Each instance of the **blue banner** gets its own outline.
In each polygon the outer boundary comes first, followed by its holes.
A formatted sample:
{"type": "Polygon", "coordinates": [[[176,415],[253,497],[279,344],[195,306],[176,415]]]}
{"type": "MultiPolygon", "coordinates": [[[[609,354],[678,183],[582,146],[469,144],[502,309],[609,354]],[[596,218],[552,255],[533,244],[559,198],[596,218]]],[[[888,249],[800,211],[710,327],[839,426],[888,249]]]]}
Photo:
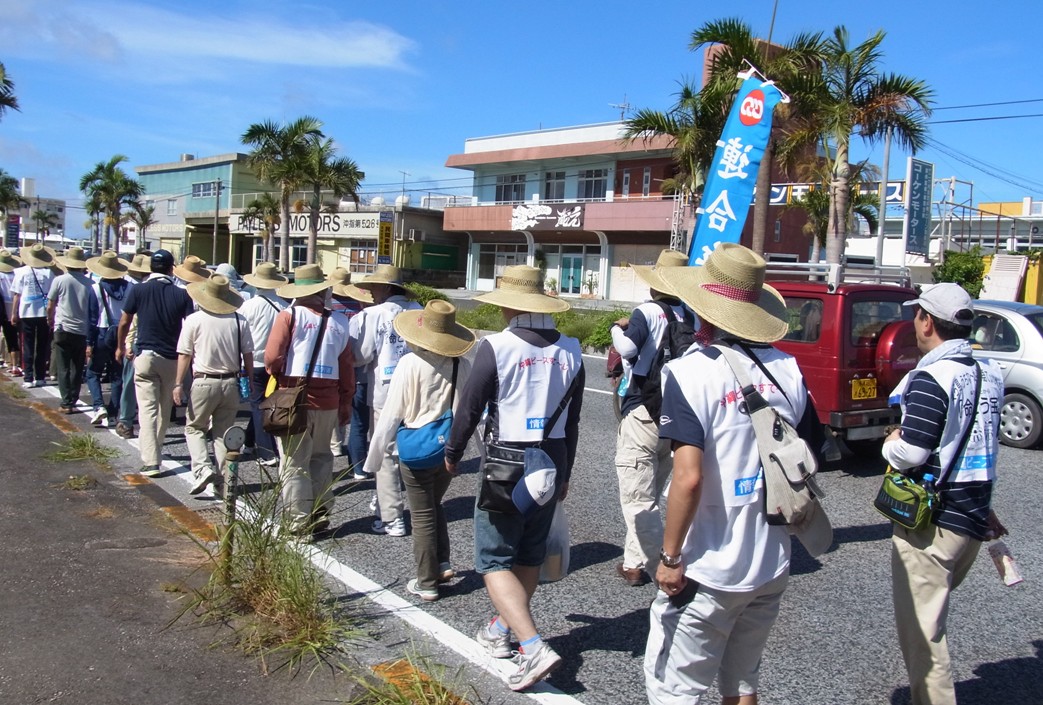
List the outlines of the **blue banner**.
{"type": "Polygon", "coordinates": [[[773,109],[780,101],[789,100],[770,82],[766,82],[748,72],[738,75],[744,79],[722,133],[704,190],[689,251],[689,265],[701,265],[720,242],[739,242],[753,195],[760,163],[770,135],[773,109]]]}

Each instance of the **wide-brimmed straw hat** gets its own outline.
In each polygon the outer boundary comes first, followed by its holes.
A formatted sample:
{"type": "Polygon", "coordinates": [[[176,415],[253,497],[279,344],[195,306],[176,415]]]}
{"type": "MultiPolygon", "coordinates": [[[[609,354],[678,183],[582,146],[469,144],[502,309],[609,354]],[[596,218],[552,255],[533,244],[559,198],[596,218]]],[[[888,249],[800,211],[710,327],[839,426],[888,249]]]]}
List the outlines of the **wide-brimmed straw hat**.
{"type": "Polygon", "coordinates": [[[19,255],[24,264],[35,268],[51,267],[56,264],[56,253],[49,247],[38,243],[31,246],[24,246],[20,248],[19,255]]]}
{"type": "Polygon", "coordinates": [[[289,283],[288,278],[279,274],[277,267],[274,263],[264,262],[256,266],[252,274],[247,274],[242,277],[243,281],[257,289],[266,290],[270,290],[277,289],[289,283]]]}
{"type": "Polygon", "coordinates": [[[282,286],[277,291],[278,296],[287,299],[296,299],[321,292],[332,287],[332,283],[326,280],[321,267],[317,264],[308,264],[294,269],[294,283],[282,286]]]}
{"type": "Polygon", "coordinates": [[[146,275],[151,274],[151,254],[136,254],[127,266],[129,274],[141,274],[146,275]]]}
{"type": "Polygon", "coordinates": [[[360,289],[370,290],[373,285],[378,284],[386,284],[399,288],[404,295],[412,296],[412,292],[404,285],[402,278],[401,271],[397,266],[386,264],[379,264],[376,269],[356,284],[360,289]]]}
{"type": "Polygon", "coordinates": [[[56,257],[56,262],[66,269],[87,269],[88,265],[86,254],[82,247],[74,246],[67,249],[63,255],[56,257]]]}
{"type": "Polygon", "coordinates": [[[10,251],[4,249],[0,251],[0,272],[7,273],[11,272],[16,268],[22,266],[22,261],[10,251]]]}
{"type": "Polygon", "coordinates": [[[244,299],[231,286],[228,278],[222,275],[214,275],[202,282],[194,282],[188,285],[187,290],[188,294],[202,309],[215,314],[227,314],[235,311],[242,306],[244,299]]]}
{"type": "Polygon", "coordinates": [[[663,268],[672,267],[682,267],[688,265],[688,257],[683,253],[668,249],[660,252],[655,264],[651,266],[647,265],[630,265],[634,271],[651,289],[672,295],[676,295],[660,275],[663,268]]]}
{"type": "Polygon", "coordinates": [[[570,308],[570,304],[558,298],[545,295],[541,269],[525,265],[515,265],[506,267],[502,276],[498,279],[495,290],[474,297],[475,300],[519,311],[539,313],[554,313],[566,311],[570,308]]]}
{"type": "Polygon", "coordinates": [[[372,293],[351,284],[351,275],[349,271],[342,267],[338,267],[331,272],[327,278],[333,285],[333,291],[334,295],[351,298],[358,301],[366,303],[373,303],[372,293]]]}
{"type": "Polygon", "coordinates": [[[87,267],[89,270],[103,279],[121,279],[128,273],[129,269],[127,263],[120,259],[115,251],[108,250],[101,255],[87,260],[87,267]]]}
{"type": "Polygon", "coordinates": [[[173,270],[174,274],[183,281],[191,283],[204,281],[210,278],[212,274],[210,270],[206,268],[206,262],[195,255],[189,255],[181,264],[174,267],[173,270]]]}
{"type": "Polygon", "coordinates": [[[449,302],[433,299],[427,303],[424,309],[402,311],[394,318],[393,325],[396,332],[412,346],[417,347],[448,357],[460,357],[471,349],[475,343],[476,337],[473,331],[456,322],[456,307],[449,302]]]}
{"type": "Polygon", "coordinates": [[[783,299],[775,289],[764,284],[766,262],[762,257],[746,247],[732,243],[722,243],[716,247],[704,265],[695,267],[664,267],[659,274],[674,293],[703,319],[723,331],[752,342],[771,343],[783,338],[788,331],[787,312],[783,299]]]}

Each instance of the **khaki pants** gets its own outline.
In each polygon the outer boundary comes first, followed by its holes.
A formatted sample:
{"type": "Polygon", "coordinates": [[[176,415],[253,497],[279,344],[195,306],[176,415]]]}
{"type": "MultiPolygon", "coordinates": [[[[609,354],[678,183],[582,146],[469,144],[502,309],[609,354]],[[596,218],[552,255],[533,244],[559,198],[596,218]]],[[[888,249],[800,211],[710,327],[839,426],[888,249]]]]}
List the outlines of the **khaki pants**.
{"type": "Polygon", "coordinates": [[[908,672],[912,705],[956,705],[947,640],[947,622],[950,594],[964,580],[978,553],[982,542],[930,524],[925,530],[912,531],[895,524],[892,540],[892,575],[894,608],[899,641],[908,672]]]}
{"type": "Polygon", "coordinates": [[[177,361],[164,358],[149,351],[144,351],[134,358],[134,381],[139,410],[139,446],[142,463],[146,466],[158,466],[161,461],[161,451],[173,404],[172,393],[175,385],[177,361]]]}
{"type": "Polygon", "coordinates": [[[642,568],[654,576],[663,537],[662,512],[660,506],[661,497],[672,472],[672,458],[669,441],[659,439],[659,429],[644,406],[637,406],[621,421],[618,429],[615,463],[619,485],[620,503],[626,527],[623,560],[624,568],[642,568]]]}
{"type": "Polygon", "coordinates": [[[186,416],[185,434],[193,471],[198,474],[213,468],[207,447],[207,430],[211,428],[218,471],[222,470],[226,451],[222,439],[223,435],[235,421],[240,402],[237,378],[225,379],[198,378],[193,381],[186,416]]]}
{"type": "Polygon", "coordinates": [[[276,438],[282,460],[280,471],[284,508],[292,530],[303,530],[322,515],[329,515],[333,508],[332,481],[333,458],[329,440],[337,421],[338,410],[315,410],[309,409],[307,413],[307,428],[303,434],[276,438]]]}
{"type": "MultiPolygon", "coordinates": [[[[376,488],[379,507],[380,520],[386,524],[403,517],[405,505],[401,474],[397,457],[397,448],[392,440],[388,452],[383,456],[381,465],[376,475],[376,488]]],[[[376,428],[379,421],[381,410],[374,408],[371,428],[376,428]]]]}

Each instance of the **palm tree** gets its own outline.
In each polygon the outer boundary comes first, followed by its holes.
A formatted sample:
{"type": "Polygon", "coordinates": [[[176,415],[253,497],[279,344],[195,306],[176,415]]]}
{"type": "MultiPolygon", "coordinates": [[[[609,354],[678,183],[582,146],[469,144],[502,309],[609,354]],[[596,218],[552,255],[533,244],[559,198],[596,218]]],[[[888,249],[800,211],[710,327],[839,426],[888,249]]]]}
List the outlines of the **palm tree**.
{"type": "Polygon", "coordinates": [[[146,233],[148,228],[158,223],[158,221],[155,217],[155,206],[152,204],[145,205],[140,201],[134,201],[131,205],[131,210],[127,215],[127,219],[136,226],[138,234],[136,246],[138,249],[144,247],[146,233]]]}
{"type": "Polygon", "coordinates": [[[14,93],[14,82],[7,76],[5,68],[2,62],[0,62],[0,119],[8,109],[20,110],[17,98],[14,93]]]}
{"type": "Polygon", "coordinates": [[[4,170],[0,168],[0,212],[3,216],[3,222],[4,224],[10,211],[19,209],[30,204],[21,195],[18,181],[4,170]]]}
{"type": "MultiPolygon", "coordinates": [[[[796,209],[804,211],[808,219],[801,230],[812,239],[812,247],[810,261],[817,263],[820,259],[822,246],[826,245],[830,206],[829,188],[821,187],[807,191],[802,197],[795,199],[783,209],[787,211],[796,209]]],[[[848,219],[848,228],[853,230],[854,216],[858,216],[866,220],[871,231],[877,229],[879,209],[879,197],[875,194],[858,192],[851,200],[852,207],[848,219]]]]}
{"type": "Polygon", "coordinates": [[[306,158],[309,140],[313,137],[324,137],[321,130],[322,122],[314,117],[304,116],[284,125],[269,121],[251,124],[241,137],[242,144],[254,147],[248,156],[248,164],[256,170],[259,178],[277,187],[280,194],[280,236],[281,246],[279,267],[284,271],[288,271],[290,262],[290,198],[302,182],[303,163],[306,158]]]}
{"type": "Polygon", "coordinates": [[[44,242],[49,235],[51,228],[57,227],[60,221],[57,215],[49,211],[42,209],[38,209],[33,211],[30,217],[37,225],[36,237],[37,243],[44,242]]]}
{"type": "Polygon", "coordinates": [[[259,221],[262,225],[261,229],[262,245],[262,262],[272,262],[271,238],[281,221],[280,215],[281,207],[279,200],[270,193],[264,192],[259,197],[254,199],[247,204],[243,214],[245,218],[259,221]]]}
{"type": "Polygon", "coordinates": [[[302,183],[311,187],[311,197],[308,201],[309,216],[309,235],[307,243],[307,263],[314,263],[316,259],[317,237],[320,213],[323,207],[322,192],[327,191],[337,198],[349,196],[358,204],[358,187],[365,175],[354,161],[348,158],[335,156],[336,148],[332,139],[325,139],[319,136],[312,136],[308,141],[308,149],[303,166],[302,183]]]}
{"type": "Polygon", "coordinates": [[[736,74],[752,65],[757,67],[765,77],[776,82],[780,89],[789,95],[790,103],[777,105],[772,135],[765,147],[757,177],[753,219],[751,250],[763,253],[769,218],[771,175],[778,140],[783,133],[786,121],[801,113],[805,106],[802,94],[798,90],[800,76],[817,70],[823,55],[822,33],[800,33],[783,46],[771,45],[756,38],[751,27],[740,19],[725,19],[708,22],[692,33],[689,48],[693,51],[711,45],[719,45],[712,55],[709,78],[701,93],[717,95],[727,113],[741,84],[736,74]]]}
{"type": "Polygon", "coordinates": [[[91,240],[93,251],[98,252],[101,248],[101,226],[102,216],[104,212],[104,205],[101,200],[100,193],[95,191],[88,193],[84,201],[84,206],[86,213],[90,219],[87,226],[92,231],[92,236],[91,240]]]}
{"type": "Polygon", "coordinates": [[[839,263],[846,245],[848,215],[851,209],[851,180],[850,147],[852,136],[858,136],[872,144],[889,132],[898,145],[913,152],[924,146],[933,93],[923,81],[896,74],[882,74],[879,67],[883,56],[880,47],[886,35],[882,30],[852,48],[847,28],[839,25],[825,42],[821,74],[813,77],[808,89],[809,109],[791,136],[794,141],[823,146],[831,171],[829,185],[830,207],[827,231],[826,256],[828,264],[839,263]]]}
{"type": "Polygon", "coordinates": [[[141,183],[129,176],[119,165],[128,159],[125,155],[116,154],[107,162],[98,162],[93,170],[81,177],[79,187],[86,195],[88,201],[97,200],[105,211],[105,234],[101,249],[110,249],[110,236],[120,225],[122,221],[121,212],[124,205],[129,206],[135,202],[145,193],[141,183]]]}

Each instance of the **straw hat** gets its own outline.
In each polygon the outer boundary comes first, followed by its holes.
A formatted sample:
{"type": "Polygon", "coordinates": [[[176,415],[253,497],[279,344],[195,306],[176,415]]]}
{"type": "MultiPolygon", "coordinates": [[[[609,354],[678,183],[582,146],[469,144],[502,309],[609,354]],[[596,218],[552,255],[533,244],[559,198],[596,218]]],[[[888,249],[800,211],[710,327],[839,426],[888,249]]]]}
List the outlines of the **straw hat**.
{"type": "Polygon", "coordinates": [[[372,293],[351,284],[351,275],[349,271],[342,267],[338,267],[331,272],[327,278],[333,285],[333,291],[334,295],[351,298],[364,303],[373,303],[372,293]]]}
{"type": "Polygon", "coordinates": [[[98,257],[94,257],[87,260],[87,267],[89,270],[103,279],[121,279],[127,274],[129,267],[124,261],[120,259],[115,251],[108,250],[98,257]]]}
{"type": "Polygon", "coordinates": [[[242,278],[246,283],[260,290],[272,290],[283,286],[289,283],[288,278],[278,274],[277,266],[273,263],[268,262],[264,262],[256,266],[252,274],[244,275],[242,278]]]}
{"type": "Polygon", "coordinates": [[[151,274],[151,254],[135,254],[131,262],[127,265],[128,273],[146,275],[151,274]]]}
{"type": "Polygon", "coordinates": [[[63,255],[56,257],[57,263],[66,269],[73,269],[80,270],[88,268],[87,259],[84,249],[77,246],[69,247],[63,255]]]}
{"type": "Polygon", "coordinates": [[[16,268],[22,266],[22,261],[16,256],[9,251],[4,249],[0,251],[0,272],[7,273],[11,272],[16,268]]]}
{"type": "Polygon", "coordinates": [[[213,275],[209,279],[199,282],[195,282],[188,285],[187,292],[192,299],[203,309],[213,314],[227,314],[235,311],[243,305],[243,297],[232,289],[228,278],[221,275],[213,275]]]}
{"type": "Polygon", "coordinates": [[[369,290],[375,284],[386,284],[399,288],[404,295],[412,296],[412,292],[406,288],[403,282],[400,269],[396,266],[385,264],[381,264],[376,267],[375,271],[357,283],[358,288],[369,290]]]}
{"type": "Polygon", "coordinates": [[[411,345],[448,357],[458,357],[463,355],[475,345],[476,337],[472,331],[456,322],[456,307],[449,302],[433,299],[427,303],[424,309],[402,311],[394,318],[393,325],[396,332],[411,345]]]}
{"type": "Polygon", "coordinates": [[[669,267],[661,270],[660,275],[673,292],[702,318],[719,329],[745,340],[770,344],[783,338],[788,331],[787,312],[783,299],[775,289],[764,284],[766,262],[762,257],[746,247],[732,243],[720,243],[701,267],[669,267]]]}
{"type": "Polygon", "coordinates": [[[182,280],[189,283],[205,281],[211,277],[211,271],[206,268],[206,262],[198,257],[193,255],[188,255],[182,263],[183,264],[174,267],[173,271],[175,275],[182,280]]]}
{"type": "Polygon", "coordinates": [[[38,243],[31,246],[24,246],[20,248],[19,255],[24,264],[29,266],[38,268],[51,267],[56,264],[56,256],[54,250],[38,243]]]}
{"type": "Polygon", "coordinates": [[[333,284],[326,280],[319,264],[308,264],[294,269],[294,283],[282,286],[277,291],[277,295],[285,299],[295,299],[318,293],[330,288],[333,284]]]}
{"type": "Polygon", "coordinates": [[[664,281],[660,275],[661,270],[666,267],[682,267],[688,265],[688,257],[683,253],[668,249],[660,252],[656,262],[654,266],[642,265],[630,265],[634,271],[651,289],[672,295],[676,295],[664,281]]]}
{"type": "Polygon", "coordinates": [[[566,311],[571,307],[567,302],[545,294],[541,272],[538,268],[525,265],[506,266],[503,276],[498,279],[495,291],[475,296],[475,300],[519,311],[542,313],[553,313],[566,311]]]}

